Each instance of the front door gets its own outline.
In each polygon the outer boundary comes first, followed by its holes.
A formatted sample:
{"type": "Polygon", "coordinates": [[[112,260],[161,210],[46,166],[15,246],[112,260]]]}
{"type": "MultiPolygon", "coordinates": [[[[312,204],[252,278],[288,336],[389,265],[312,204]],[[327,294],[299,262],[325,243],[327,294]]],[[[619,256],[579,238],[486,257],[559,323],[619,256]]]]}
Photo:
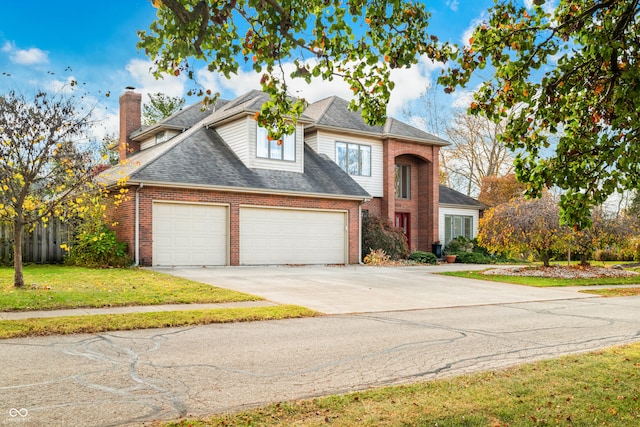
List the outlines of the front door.
{"type": "Polygon", "coordinates": [[[407,243],[410,249],[410,213],[404,212],[395,212],[395,227],[402,229],[407,240],[407,243]]]}

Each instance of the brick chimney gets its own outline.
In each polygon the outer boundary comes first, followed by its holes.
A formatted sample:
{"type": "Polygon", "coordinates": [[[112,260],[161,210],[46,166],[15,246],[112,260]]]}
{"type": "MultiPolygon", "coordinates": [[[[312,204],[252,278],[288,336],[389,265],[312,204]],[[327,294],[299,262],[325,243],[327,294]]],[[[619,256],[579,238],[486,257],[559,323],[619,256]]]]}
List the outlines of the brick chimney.
{"type": "Polygon", "coordinates": [[[134,92],[127,87],[127,91],[122,94],[119,99],[120,111],[119,147],[119,155],[120,161],[125,160],[128,155],[140,150],[140,143],[133,141],[129,138],[130,134],[141,127],[141,103],[142,95],[134,92]]]}

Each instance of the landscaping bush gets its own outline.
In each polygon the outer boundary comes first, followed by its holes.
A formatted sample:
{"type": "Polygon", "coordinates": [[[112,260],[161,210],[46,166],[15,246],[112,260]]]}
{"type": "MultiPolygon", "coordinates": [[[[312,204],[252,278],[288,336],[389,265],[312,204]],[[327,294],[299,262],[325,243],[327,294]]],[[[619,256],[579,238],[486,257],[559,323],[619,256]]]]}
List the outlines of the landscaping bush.
{"type": "Polygon", "coordinates": [[[640,237],[635,237],[630,239],[629,239],[621,249],[620,252],[620,256],[621,260],[630,261],[640,261],[640,237]]]}
{"type": "Polygon", "coordinates": [[[462,236],[453,239],[449,241],[445,248],[445,253],[449,255],[464,253],[468,253],[473,252],[475,246],[472,240],[470,240],[462,236]]]}
{"type": "Polygon", "coordinates": [[[388,262],[390,258],[382,249],[378,249],[376,250],[372,250],[364,257],[363,262],[368,265],[382,265],[388,262]]]}
{"type": "Polygon", "coordinates": [[[456,255],[456,263],[479,264],[489,264],[493,262],[490,257],[477,252],[461,252],[456,255]]]}
{"type": "Polygon", "coordinates": [[[125,267],[131,265],[132,261],[127,252],[127,246],[125,242],[118,241],[115,232],[104,225],[95,231],[91,230],[82,230],[78,233],[70,246],[63,245],[63,248],[69,251],[65,263],[69,265],[92,267],[125,267]]]}
{"type": "Polygon", "coordinates": [[[435,254],[429,252],[419,251],[415,251],[409,255],[409,260],[412,260],[420,263],[427,264],[437,264],[437,258],[435,254]]]}
{"type": "Polygon", "coordinates": [[[406,238],[402,230],[388,226],[382,219],[376,216],[370,215],[363,218],[363,256],[373,251],[380,249],[393,260],[404,259],[409,255],[409,251],[406,238]]]}
{"type": "Polygon", "coordinates": [[[594,257],[596,261],[615,261],[619,260],[619,255],[617,251],[609,250],[597,250],[594,257]]]}

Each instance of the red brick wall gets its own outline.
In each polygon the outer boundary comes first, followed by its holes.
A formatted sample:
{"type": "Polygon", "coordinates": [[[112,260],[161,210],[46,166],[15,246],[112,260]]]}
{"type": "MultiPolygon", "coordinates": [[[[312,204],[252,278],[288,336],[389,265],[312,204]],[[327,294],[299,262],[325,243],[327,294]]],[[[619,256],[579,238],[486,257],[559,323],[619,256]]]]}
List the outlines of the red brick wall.
{"type": "Polygon", "coordinates": [[[384,196],[381,201],[381,215],[393,224],[395,219],[395,212],[409,212],[411,216],[411,250],[421,250],[430,251],[430,245],[438,239],[438,202],[439,198],[438,171],[439,147],[411,142],[390,139],[384,141],[383,151],[384,189],[384,196]],[[411,165],[411,200],[396,199],[394,186],[395,164],[406,164],[411,165]]]}
{"type": "MultiPolygon", "coordinates": [[[[165,187],[150,187],[146,186],[139,191],[140,233],[140,265],[152,265],[152,207],[153,201],[176,201],[229,204],[230,236],[230,265],[239,265],[239,210],[241,205],[267,206],[318,209],[334,209],[348,211],[348,251],[349,263],[359,263],[359,212],[358,207],[360,202],[356,201],[273,195],[246,193],[237,193],[189,189],[181,189],[165,187]]],[[[115,229],[119,238],[129,243],[130,254],[134,256],[135,248],[135,196],[136,186],[130,189],[131,200],[114,212],[114,216],[120,223],[115,229]]]]}
{"type": "Polygon", "coordinates": [[[141,103],[142,95],[131,91],[127,91],[119,97],[120,112],[119,143],[119,157],[122,162],[129,154],[140,150],[140,143],[131,140],[129,137],[130,134],[141,127],[141,103]]]}

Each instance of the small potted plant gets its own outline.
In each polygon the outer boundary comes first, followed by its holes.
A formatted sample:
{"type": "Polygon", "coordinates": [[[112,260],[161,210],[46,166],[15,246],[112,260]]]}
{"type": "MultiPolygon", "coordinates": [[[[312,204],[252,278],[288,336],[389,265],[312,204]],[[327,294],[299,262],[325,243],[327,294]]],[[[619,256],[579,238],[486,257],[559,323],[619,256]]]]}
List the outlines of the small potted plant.
{"type": "Polygon", "coordinates": [[[447,263],[455,263],[457,255],[455,254],[448,254],[444,256],[446,257],[445,258],[447,263]]]}

